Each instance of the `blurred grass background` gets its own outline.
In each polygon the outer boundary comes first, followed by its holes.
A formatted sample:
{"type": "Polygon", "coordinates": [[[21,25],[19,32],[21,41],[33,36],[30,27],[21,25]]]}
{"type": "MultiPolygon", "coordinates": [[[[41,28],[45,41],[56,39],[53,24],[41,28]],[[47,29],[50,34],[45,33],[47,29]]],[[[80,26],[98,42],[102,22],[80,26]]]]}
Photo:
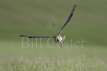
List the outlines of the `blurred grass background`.
{"type": "MultiPolygon", "coordinates": [[[[103,56],[105,57],[107,53],[106,51],[107,49],[107,14],[107,1],[105,0],[65,0],[67,1],[61,0],[16,0],[0,0],[0,45],[0,54],[1,56],[20,55],[47,56],[78,56],[82,55],[91,56],[103,56]],[[40,46],[40,42],[39,44],[40,39],[36,39],[38,40],[37,45],[35,42],[37,41],[34,39],[30,39],[30,46],[28,47],[22,47],[22,38],[21,38],[18,36],[22,34],[39,36],[44,35],[48,35],[52,36],[56,34],[57,34],[62,26],[66,20],[74,4],[77,4],[77,7],[71,20],[68,24],[63,31],[62,36],[66,35],[65,43],[63,48],[57,47],[57,45],[53,45],[52,42],[54,41],[50,39],[50,43],[48,44],[52,47],[48,47],[47,43],[47,39],[41,39],[42,41],[42,46],[40,46]],[[58,27],[54,30],[49,29],[47,25],[49,22],[49,21],[53,19],[58,22],[58,27]],[[80,47],[74,47],[74,42],[76,41],[80,41],[77,44],[77,46],[81,44],[80,42],[83,41],[85,41],[82,48],[80,47]],[[33,48],[31,44],[33,40],[34,41],[34,45],[33,48]],[[70,41],[71,39],[73,43],[71,48],[70,44],[71,45],[70,41]],[[68,45],[66,44],[67,42],[68,44],[68,45]]],[[[55,27],[57,26],[53,22],[52,26],[55,27]]]]}

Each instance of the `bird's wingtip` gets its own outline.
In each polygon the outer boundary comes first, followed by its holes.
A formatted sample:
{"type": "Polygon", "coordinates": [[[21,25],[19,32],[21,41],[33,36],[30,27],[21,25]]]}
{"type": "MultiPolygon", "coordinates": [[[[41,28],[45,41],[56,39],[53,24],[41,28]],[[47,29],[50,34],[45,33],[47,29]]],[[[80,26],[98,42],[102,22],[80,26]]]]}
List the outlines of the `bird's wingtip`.
{"type": "Polygon", "coordinates": [[[25,35],[19,35],[19,37],[23,37],[25,35]]]}
{"type": "Polygon", "coordinates": [[[73,6],[76,7],[76,4],[73,6]]]}
{"type": "Polygon", "coordinates": [[[27,37],[29,36],[23,35],[19,35],[19,37],[27,37]]]}

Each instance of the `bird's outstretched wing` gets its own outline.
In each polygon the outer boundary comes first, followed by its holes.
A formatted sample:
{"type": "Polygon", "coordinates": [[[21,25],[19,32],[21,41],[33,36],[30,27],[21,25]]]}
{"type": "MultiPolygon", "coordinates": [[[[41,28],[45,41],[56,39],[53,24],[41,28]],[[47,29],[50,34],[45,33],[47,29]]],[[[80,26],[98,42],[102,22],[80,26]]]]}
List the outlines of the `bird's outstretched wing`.
{"type": "Polygon", "coordinates": [[[34,36],[24,35],[20,35],[20,37],[29,38],[54,38],[54,36],[34,36]]]}
{"type": "Polygon", "coordinates": [[[66,21],[60,30],[61,31],[57,34],[60,34],[64,28],[70,20],[73,15],[74,12],[76,7],[76,4],[75,4],[71,12],[66,21]]]}

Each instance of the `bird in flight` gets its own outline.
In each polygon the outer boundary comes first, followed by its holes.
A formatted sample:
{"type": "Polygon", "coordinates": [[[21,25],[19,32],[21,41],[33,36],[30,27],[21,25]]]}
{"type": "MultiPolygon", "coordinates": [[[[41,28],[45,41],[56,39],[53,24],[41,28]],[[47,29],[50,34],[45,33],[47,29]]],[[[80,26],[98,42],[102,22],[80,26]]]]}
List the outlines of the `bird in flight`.
{"type": "Polygon", "coordinates": [[[57,42],[60,46],[61,47],[62,47],[62,43],[65,38],[65,36],[63,37],[62,38],[60,34],[62,33],[62,32],[64,28],[70,20],[73,15],[74,12],[76,7],[76,4],[75,4],[72,9],[72,11],[71,11],[69,16],[68,17],[66,21],[58,33],[59,34],[57,34],[54,36],[34,36],[24,35],[20,35],[20,37],[29,38],[53,38],[55,40],[55,44],[57,44],[57,42]]]}

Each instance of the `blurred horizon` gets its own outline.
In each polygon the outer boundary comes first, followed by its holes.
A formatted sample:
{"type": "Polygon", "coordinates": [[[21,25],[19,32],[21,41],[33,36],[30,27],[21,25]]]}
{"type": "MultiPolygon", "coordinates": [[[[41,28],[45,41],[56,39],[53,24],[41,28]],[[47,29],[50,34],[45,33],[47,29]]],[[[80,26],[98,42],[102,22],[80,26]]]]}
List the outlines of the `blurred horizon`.
{"type": "MultiPolygon", "coordinates": [[[[80,0],[68,0],[64,1],[58,0],[59,1],[49,0],[29,0],[17,0],[19,1],[11,0],[1,0],[0,3],[0,25],[1,23],[0,30],[0,44],[1,42],[0,49],[0,55],[7,54],[7,55],[10,54],[10,55],[15,53],[20,55],[20,53],[21,51],[24,56],[23,51],[25,51],[28,55],[31,51],[32,53],[33,54],[32,50],[36,52],[33,52],[39,54],[39,51],[41,51],[41,55],[45,53],[48,55],[48,52],[51,53],[51,51],[53,52],[53,56],[55,52],[53,51],[57,51],[57,54],[61,52],[65,52],[65,55],[72,53],[72,51],[75,55],[76,51],[83,51],[87,52],[89,50],[88,49],[93,52],[94,50],[92,49],[95,49],[96,53],[102,52],[102,54],[105,54],[105,50],[107,46],[107,27],[106,29],[107,23],[107,7],[106,9],[107,3],[106,5],[107,1],[105,0],[90,0],[88,1],[84,0],[78,1],[80,0]],[[42,47],[42,51],[41,48],[36,50],[36,47],[35,50],[31,48],[32,44],[31,46],[32,40],[33,41],[35,46],[40,44],[40,39],[36,39],[38,40],[37,45],[35,42],[37,41],[34,39],[29,39],[30,42],[28,43],[31,45],[28,49],[24,50],[22,47],[22,38],[19,37],[19,35],[26,35],[43,36],[47,35],[48,36],[53,36],[57,34],[62,26],[65,22],[72,9],[75,4],[77,5],[76,9],[72,18],[71,19],[71,20],[64,29],[61,35],[64,36],[66,36],[63,49],[59,48],[57,48],[57,45],[53,45],[54,40],[52,39],[50,39],[49,45],[55,47],[53,50],[48,48],[47,49],[48,45],[47,43],[48,41],[47,37],[46,39],[41,39],[42,47]],[[75,45],[77,45],[77,47],[75,50],[74,48],[74,53],[72,50],[73,46],[75,48],[75,45]],[[67,47],[72,47],[67,49],[66,50],[67,47]],[[43,49],[45,52],[42,53],[43,49]],[[81,49],[82,45],[84,47],[81,49]],[[47,50],[51,50],[50,52],[47,50]],[[72,39],[72,43],[71,41],[72,39]]],[[[91,54],[91,52],[88,53],[91,54]]]]}

